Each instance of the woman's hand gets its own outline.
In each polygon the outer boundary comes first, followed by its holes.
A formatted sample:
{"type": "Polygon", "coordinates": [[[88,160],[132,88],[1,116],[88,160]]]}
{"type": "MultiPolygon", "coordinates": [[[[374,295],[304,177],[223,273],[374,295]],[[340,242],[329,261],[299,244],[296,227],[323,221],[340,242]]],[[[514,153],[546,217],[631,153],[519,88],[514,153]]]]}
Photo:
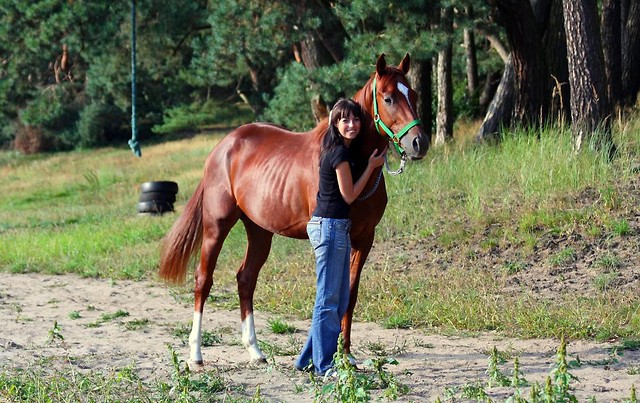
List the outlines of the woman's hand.
{"type": "Polygon", "coordinates": [[[384,163],[385,156],[388,149],[388,147],[385,147],[382,151],[378,152],[378,149],[374,150],[374,151],[369,158],[368,163],[371,168],[376,168],[380,166],[384,163]]]}

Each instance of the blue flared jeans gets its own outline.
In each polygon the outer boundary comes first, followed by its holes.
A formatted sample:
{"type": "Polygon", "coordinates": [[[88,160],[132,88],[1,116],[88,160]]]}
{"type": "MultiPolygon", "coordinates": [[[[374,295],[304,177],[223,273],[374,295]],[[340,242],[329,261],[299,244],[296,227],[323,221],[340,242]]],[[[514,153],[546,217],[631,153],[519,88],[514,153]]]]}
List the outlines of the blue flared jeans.
{"type": "Polygon", "coordinates": [[[300,355],[295,364],[295,368],[302,369],[312,363],[316,374],[322,375],[332,367],[333,357],[337,350],[337,342],[341,329],[341,320],[347,309],[349,300],[349,274],[351,245],[349,236],[350,224],[350,219],[337,219],[317,217],[313,216],[307,225],[307,232],[315,253],[316,265],[316,297],[311,326],[308,337],[300,355]]]}

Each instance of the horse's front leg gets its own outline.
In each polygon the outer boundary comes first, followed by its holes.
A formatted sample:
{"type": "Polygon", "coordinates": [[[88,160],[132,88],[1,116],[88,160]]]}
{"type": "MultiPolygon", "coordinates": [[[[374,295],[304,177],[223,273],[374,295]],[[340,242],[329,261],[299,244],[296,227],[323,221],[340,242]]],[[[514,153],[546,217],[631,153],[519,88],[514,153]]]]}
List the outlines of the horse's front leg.
{"type": "Polygon", "coordinates": [[[374,236],[373,232],[362,239],[352,240],[352,245],[350,265],[350,295],[348,307],[346,312],[342,319],[341,325],[344,342],[344,351],[349,357],[351,364],[355,365],[355,359],[350,355],[351,347],[351,330],[353,314],[357,300],[361,271],[367,258],[373,243],[374,236]]]}

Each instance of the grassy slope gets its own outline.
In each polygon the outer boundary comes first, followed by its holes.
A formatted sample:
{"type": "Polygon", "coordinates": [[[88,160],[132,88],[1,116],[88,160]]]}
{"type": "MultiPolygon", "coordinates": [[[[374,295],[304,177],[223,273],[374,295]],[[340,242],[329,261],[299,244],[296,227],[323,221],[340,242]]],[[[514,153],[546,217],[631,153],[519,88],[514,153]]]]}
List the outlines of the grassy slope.
{"type": "MultiPolygon", "coordinates": [[[[640,332],[638,239],[638,172],[640,160],[640,120],[634,119],[617,126],[616,139],[622,153],[614,163],[605,162],[595,153],[572,154],[569,133],[542,132],[538,141],[535,135],[521,133],[494,147],[467,145],[433,150],[423,162],[411,164],[401,177],[386,177],[390,203],[377,234],[376,243],[363,274],[355,319],[376,321],[391,326],[424,326],[447,332],[497,329],[521,337],[560,336],[595,338],[629,337],[640,332]]],[[[135,158],[128,149],[107,149],[30,157],[0,153],[0,270],[15,272],[76,273],[80,275],[154,280],[158,256],[158,242],[176,218],[175,213],[159,217],[137,216],[135,209],[139,183],[151,180],[174,180],[181,186],[176,205],[179,212],[200,179],[203,161],[220,136],[212,135],[144,147],[142,159],[135,158]]],[[[312,257],[307,242],[276,237],[271,255],[260,277],[256,298],[256,308],[299,317],[310,316],[314,286],[312,257]]],[[[234,303],[235,271],[243,255],[245,243],[241,226],[237,226],[225,244],[214,279],[214,293],[234,303]]]]}

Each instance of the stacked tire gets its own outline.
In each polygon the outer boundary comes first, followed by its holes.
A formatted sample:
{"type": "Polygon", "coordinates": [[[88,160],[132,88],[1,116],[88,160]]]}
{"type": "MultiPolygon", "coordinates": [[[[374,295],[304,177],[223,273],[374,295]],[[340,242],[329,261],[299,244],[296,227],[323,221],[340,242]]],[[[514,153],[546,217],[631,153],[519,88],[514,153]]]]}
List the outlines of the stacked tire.
{"type": "Polygon", "coordinates": [[[176,196],[178,191],[178,185],[176,182],[168,181],[154,181],[143,183],[140,187],[140,193],[139,200],[137,204],[137,209],[138,213],[144,214],[161,215],[165,213],[174,211],[174,204],[176,200],[176,196]]]}

